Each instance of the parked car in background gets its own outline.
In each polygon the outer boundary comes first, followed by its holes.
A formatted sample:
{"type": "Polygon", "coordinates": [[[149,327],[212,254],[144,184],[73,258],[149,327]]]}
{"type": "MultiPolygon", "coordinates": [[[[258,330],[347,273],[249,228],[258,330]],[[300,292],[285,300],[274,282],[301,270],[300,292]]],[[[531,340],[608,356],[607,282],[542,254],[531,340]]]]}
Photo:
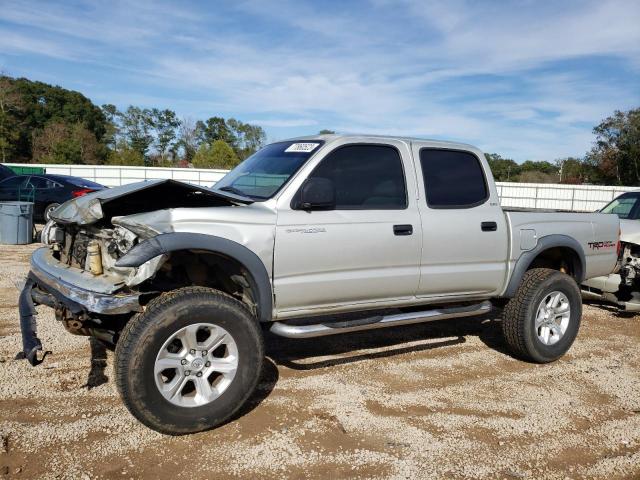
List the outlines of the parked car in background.
{"type": "Polygon", "coordinates": [[[640,191],[625,193],[613,200],[601,210],[601,212],[615,214],[620,218],[621,240],[619,252],[619,267],[615,273],[590,279],[582,283],[582,291],[584,299],[593,299],[602,300],[614,303],[623,310],[633,312],[640,312],[640,191]]]}
{"type": "Polygon", "coordinates": [[[82,196],[88,193],[104,189],[105,186],[82,178],[63,175],[15,175],[0,181],[0,201],[29,201],[34,202],[34,219],[47,221],[51,212],[68,200],[82,196]]]}
{"type": "Polygon", "coordinates": [[[0,181],[14,176],[16,175],[14,171],[8,167],[4,165],[0,164],[0,181]]]}

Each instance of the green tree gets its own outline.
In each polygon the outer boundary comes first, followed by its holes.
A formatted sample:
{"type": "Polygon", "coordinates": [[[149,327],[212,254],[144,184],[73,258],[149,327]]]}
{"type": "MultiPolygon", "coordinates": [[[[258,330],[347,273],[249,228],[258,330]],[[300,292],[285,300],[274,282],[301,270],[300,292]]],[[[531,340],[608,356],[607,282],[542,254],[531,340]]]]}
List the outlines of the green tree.
{"type": "Polygon", "coordinates": [[[336,132],[332,130],[327,129],[323,129],[318,132],[319,135],[331,134],[335,134],[336,132]]]}
{"type": "Polygon", "coordinates": [[[202,132],[202,141],[212,144],[216,141],[220,139],[232,147],[235,147],[237,139],[228,125],[224,118],[215,116],[208,119],[204,122],[200,121],[197,122],[197,129],[202,132]]]}
{"type": "Polygon", "coordinates": [[[587,155],[587,163],[597,168],[601,177],[617,184],[635,186],[640,184],[640,107],[626,112],[615,111],[613,115],[605,119],[593,129],[596,139],[595,146],[587,155]]]}
{"type": "Polygon", "coordinates": [[[156,143],[156,148],[160,156],[161,163],[166,163],[167,157],[167,153],[171,152],[171,148],[176,140],[177,134],[177,130],[180,125],[180,121],[177,117],[174,111],[168,109],[162,110],[154,108],[151,113],[153,127],[155,131],[156,143]]]}
{"type": "Polygon", "coordinates": [[[83,124],[79,123],[70,126],[61,122],[52,121],[41,130],[35,131],[33,142],[33,161],[40,163],[69,164],[97,164],[103,161],[101,148],[95,137],[83,124]]]}
{"type": "Polygon", "coordinates": [[[142,109],[136,106],[130,105],[125,112],[121,113],[121,128],[125,139],[131,148],[137,151],[145,158],[154,139],[151,131],[153,127],[153,123],[152,112],[148,109],[142,109]]]}
{"type": "Polygon", "coordinates": [[[234,149],[239,158],[243,160],[251,155],[264,146],[266,139],[266,135],[262,127],[255,125],[247,124],[233,118],[230,118],[227,122],[227,124],[230,129],[235,140],[234,149]]]}
{"type": "Polygon", "coordinates": [[[120,133],[120,119],[122,115],[118,110],[116,106],[112,104],[102,104],[101,109],[106,120],[105,129],[105,133],[103,137],[103,141],[106,146],[112,149],[115,149],[117,144],[120,133]]]}
{"type": "Polygon", "coordinates": [[[11,159],[12,154],[15,150],[15,144],[19,137],[19,125],[16,117],[22,107],[22,103],[21,98],[14,85],[7,76],[0,76],[0,161],[4,163],[11,159]]]}
{"type": "Polygon", "coordinates": [[[197,168],[209,168],[230,169],[236,166],[240,161],[233,149],[229,144],[221,140],[215,140],[212,144],[206,143],[201,144],[193,159],[193,166],[197,168]]]}
{"type": "Polygon", "coordinates": [[[183,155],[183,160],[189,163],[192,162],[195,155],[202,140],[202,133],[199,126],[191,118],[183,118],[179,127],[178,139],[176,145],[178,148],[182,149],[183,155]]]}
{"type": "Polygon", "coordinates": [[[127,143],[124,141],[118,142],[117,148],[111,151],[106,162],[111,165],[130,166],[145,166],[145,158],[139,151],[133,148],[127,143]]]}
{"type": "Polygon", "coordinates": [[[583,184],[587,179],[586,172],[582,160],[574,157],[567,157],[567,158],[555,160],[559,173],[559,179],[560,183],[577,184],[583,184]]]}
{"type": "Polygon", "coordinates": [[[527,160],[521,164],[521,172],[535,171],[540,172],[551,175],[558,174],[558,167],[555,165],[547,161],[537,161],[527,160]]]}
{"type": "Polygon", "coordinates": [[[487,160],[491,170],[496,181],[515,181],[520,173],[521,167],[514,160],[502,158],[499,154],[493,153],[484,155],[487,160]]]}
{"type": "Polygon", "coordinates": [[[3,83],[11,85],[13,94],[19,98],[20,108],[10,111],[12,127],[12,149],[16,161],[29,161],[32,157],[32,144],[35,132],[43,130],[47,124],[59,122],[68,125],[82,124],[95,138],[99,143],[105,133],[107,121],[101,109],[80,93],[44,83],[21,78],[16,79],[6,76],[2,76],[3,83]]]}

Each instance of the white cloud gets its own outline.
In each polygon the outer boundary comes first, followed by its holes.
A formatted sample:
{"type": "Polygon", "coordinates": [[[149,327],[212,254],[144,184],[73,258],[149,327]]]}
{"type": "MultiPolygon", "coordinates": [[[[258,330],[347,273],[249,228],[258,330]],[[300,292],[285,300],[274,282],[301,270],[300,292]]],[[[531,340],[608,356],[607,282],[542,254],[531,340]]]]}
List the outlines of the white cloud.
{"type": "Polygon", "coordinates": [[[318,125],[329,125],[341,131],[364,131],[453,138],[514,155],[519,159],[555,157],[585,152],[592,138],[589,127],[617,108],[630,108],[640,103],[640,1],[494,2],[407,0],[400,3],[383,0],[371,0],[370,7],[329,8],[318,3],[289,2],[247,2],[185,7],[173,4],[144,2],[105,4],[82,4],[81,8],[55,4],[17,1],[0,11],[0,19],[41,33],[29,36],[14,31],[0,40],[0,46],[5,53],[32,53],[93,63],[116,74],[119,84],[100,89],[100,99],[110,95],[122,104],[166,101],[163,106],[184,109],[180,114],[223,113],[241,118],[262,118],[263,126],[307,133],[318,125]],[[606,59],[617,64],[615,74],[595,70],[587,63],[606,59]]]}

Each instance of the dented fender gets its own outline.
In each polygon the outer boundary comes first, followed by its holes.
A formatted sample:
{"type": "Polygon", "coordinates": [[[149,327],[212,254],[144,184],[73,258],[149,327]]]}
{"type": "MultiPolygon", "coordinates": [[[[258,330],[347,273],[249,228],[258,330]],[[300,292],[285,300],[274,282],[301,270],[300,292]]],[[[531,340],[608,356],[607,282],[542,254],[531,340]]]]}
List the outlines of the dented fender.
{"type": "Polygon", "coordinates": [[[182,232],[175,232],[158,235],[138,244],[125,254],[115,263],[115,267],[138,267],[154,259],[171,252],[185,250],[204,250],[224,255],[241,263],[250,275],[254,287],[257,293],[258,317],[260,321],[272,321],[273,298],[271,282],[267,269],[261,259],[252,251],[237,242],[213,235],[182,232]]]}

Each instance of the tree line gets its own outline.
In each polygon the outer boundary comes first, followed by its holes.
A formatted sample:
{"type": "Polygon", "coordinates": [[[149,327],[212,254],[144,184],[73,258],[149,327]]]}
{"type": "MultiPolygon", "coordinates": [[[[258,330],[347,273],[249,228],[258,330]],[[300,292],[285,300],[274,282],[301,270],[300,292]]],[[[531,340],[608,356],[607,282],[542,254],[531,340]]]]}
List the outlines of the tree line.
{"type": "Polygon", "coordinates": [[[570,157],[557,159],[553,162],[528,160],[520,164],[511,159],[501,157],[498,153],[485,154],[494,176],[497,181],[544,183],[590,184],[611,185],[640,186],[640,107],[625,112],[617,111],[594,128],[595,141],[592,149],[580,157],[570,157]]]}
{"type": "MultiPolygon", "coordinates": [[[[7,162],[166,166],[193,166],[203,168],[231,168],[266,144],[266,136],[262,127],[245,123],[235,119],[216,116],[203,120],[180,118],[171,109],[143,108],[133,105],[121,111],[113,104],[97,106],[80,93],[37,81],[0,75],[0,161],[7,162]]],[[[485,154],[496,180],[543,183],[607,184],[640,186],[640,107],[625,112],[617,111],[594,128],[595,141],[592,149],[580,157],[561,158],[552,162],[528,160],[520,164],[496,153],[485,154]]],[[[333,133],[330,129],[319,133],[333,133]]]]}
{"type": "Polygon", "coordinates": [[[193,166],[203,168],[231,168],[263,146],[267,137],[262,127],[245,123],[236,119],[214,116],[204,120],[180,118],[171,109],[143,108],[132,105],[122,111],[112,104],[96,106],[81,93],[24,78],[0,77],[0,161],[67,164],[163,166],[193,166]]]}

